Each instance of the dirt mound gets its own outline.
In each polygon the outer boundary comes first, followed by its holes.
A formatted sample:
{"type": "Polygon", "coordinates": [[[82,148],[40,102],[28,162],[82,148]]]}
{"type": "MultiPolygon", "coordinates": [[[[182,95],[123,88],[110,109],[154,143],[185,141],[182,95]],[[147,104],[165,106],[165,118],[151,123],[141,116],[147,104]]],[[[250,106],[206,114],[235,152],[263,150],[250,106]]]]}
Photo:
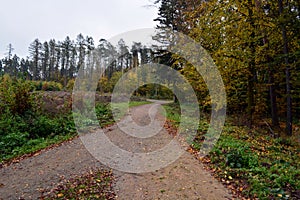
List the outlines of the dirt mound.
{"type": "MultiPolygon", "coordinates": [[[[52,115],[53,115],[70,112],[72,108],[72,94],[71,92],[61,91],[45,91],[43,92],[37,92],[36,95],[42,112],[52,115]]],[[[110,94],[99,95],[101,94],[95,94],[95,101],[98,102],[103,102],[105,103],[110,102],[111,98],[110,94]]]]}

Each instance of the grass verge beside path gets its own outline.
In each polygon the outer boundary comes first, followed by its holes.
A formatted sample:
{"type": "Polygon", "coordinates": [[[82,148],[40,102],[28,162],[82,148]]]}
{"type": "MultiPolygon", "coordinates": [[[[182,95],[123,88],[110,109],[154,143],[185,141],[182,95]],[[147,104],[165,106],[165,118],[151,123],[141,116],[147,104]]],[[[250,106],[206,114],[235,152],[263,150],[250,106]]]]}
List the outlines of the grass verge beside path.
{"type": "MultiPolygon", "coordinates": [[[[75,125],[73,119],[71,112],[63,114],[65,116],[49,116],[41,114],[39,116],[29,117],[11,116],[7,117],[3,116],[0,119],[0,165],[5,165],[13,161],[16,161],[24,157],[28,157],[43,149],[51,147],[73,138],[77,136],[75,125]]],[[[99,121],[99,126],[104,127],[112,124],[115,122],[110,108],[110,104],[106,103],[98,103],[95,108],[97,117],[99,121]]],[[[137,106],[150,103],[146,101],[133,101],[129,103],[129,107],[137,106]]]]}
{"type": "Polygon", "coordinates": [[[151,102],[147,101],[130,101],[129,103],[129,107],[133,107],[147,104],[151,104],[151,102]]]}
{"type": "MultiPolygon", "coordinates": [[[[256,199],[300,199],[300,146],[298,142],[289,138],[273,138],[266,134],[264,130],[250,130],[246,127],[236,126],[226,123],[220,138],[210,154],[201,160],[214,175],[218,179],[238,196],[245,198],[256,199]]],[[[205,138],[205,134],[209,125],[205,119],[202,119],[199,124],[198,133],[191,146],[190,152],[197,156],[197,153],[200,148],[202,143],[205,138]]],[[[164,106],[167,112],[167,116],[175,125],[179,123],[180,117],[180,110],[178,105],[173,104],[169,104],[164,106]]]]}
{"type": "MultiPolygon", "coordinates": [[[[66,180],[61,184],[52,189],[49,193],[42,194],[41,199],[45,199],[49,200],[54,199],[104,199],[111,200],[116,198],[113,188],[114,177],[111,170],[103,169],[93,169],[82,175],[75,176],[70,179],[66,180]]],[[[45,135],[45,137],[38,137],[34,139],[28,139],[24,138],[24,142],[20,143],[16,146],[11,146],[12,151],[1,152],[2,163],[1,166],[4,166],[12,162],[34,155],[38,154],[40,150],[54,147],[67,140],[70,140],[76,136],[75,125],[72,117],[72,113],[69,113],[61,122],[59,125],[65,128],[63,133],[45,135]]],[[[110,104],[105,104],[101,103],[96,105],[95,108],[100,127],[104,127],[114,123],[113,115],[111,111],[110,104]]],[[[43,120],[38,120],[35,128],[39,131],[43,131],[46,125],[50,125],[58,119],[54,118],[50,119],[45,116],[44,115],[43,120]]],[[[129,103],[129,107],[140,106],[151,102],[141,101],[139,102],[133,101],[129,103]]],[[[20,135],[12,133],[10,136],[18,137],[20,135]]],[[[21,130],[13,129],[20,131],[17,133],[21,134],[21,130]]],[[[5,124],[3,120],[1,125],[5,124]]]]}

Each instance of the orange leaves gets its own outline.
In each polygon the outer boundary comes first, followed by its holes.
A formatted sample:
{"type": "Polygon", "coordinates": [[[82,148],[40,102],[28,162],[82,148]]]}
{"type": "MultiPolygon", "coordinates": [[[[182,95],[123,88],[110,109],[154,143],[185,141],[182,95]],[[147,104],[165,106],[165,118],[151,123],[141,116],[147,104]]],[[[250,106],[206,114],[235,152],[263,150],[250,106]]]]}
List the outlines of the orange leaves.
{"type": "Polygon", "coordinates": [[[60,193],[56,195],[58,196],[56,197],[60,198],[64,196],[62,193],[60,193]]]}

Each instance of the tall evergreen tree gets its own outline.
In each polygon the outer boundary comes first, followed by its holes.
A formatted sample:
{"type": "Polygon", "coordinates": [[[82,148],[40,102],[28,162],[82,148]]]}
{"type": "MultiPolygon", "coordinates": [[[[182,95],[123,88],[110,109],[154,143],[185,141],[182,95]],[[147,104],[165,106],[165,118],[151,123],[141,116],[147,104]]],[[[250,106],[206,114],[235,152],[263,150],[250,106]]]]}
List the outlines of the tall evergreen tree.
{"type": "Polygon", "coordinates": [[[86,65],[89,66],[88,71],[87,69],[85,70],[87,74],[90,74],[88,75],[92,76],[94,72],[93,59],[93,51],[95,48],[94,39],[92,37],[88,36],[86,36],[86,49],[87,47],[86,56],[86,65]]]}
{"type": "Polygon", "coordinates": [[[41,74],[42,76],[42,80],[49,80],[49,67],[50,55],[48,42],[44,42],[42,47],[41,56],[41,66],[42,66],[41,70],[42,70],[41,74]]]}
{"type": "Polygon", "coordinates": [[[85,58],[86,52],[86,41],[83,35],[81,34],[79,34],[76,39],[77,50],[78,58],[78,62],[76,70],[78,71],[81,68],[79,67],[84,67],[85,58]]]}
{"type": "Polygon", "coordinates": [[[70,68],[70,62],[72,47],[72,42],[69,37],[68,35],[65,40],[61,43],[61,53],[62,51],[61,57],[62,55],[61,64],[61,75],[63,78],[63,85],[66,86],[67,84],[68,76],[68,72],[70,68]]]}
{"type": "Polygon", "coordinates": [[[32,62],[31,68],[30,71],[31,71],[33,80],[39,80],[40,78],[41,67],[40,64],[42,44],[41,43],[39,40],[40,39],[36,39],[30,44],[29,48],[29,52],[32,62]]]}
{"type": "MultiPolygon", "coordinates": [[[[78,66],[76,62],[77,56],[76,46],[73,46],[71,49],[71,53],[70,64],[69,73],[68,75],[70,79],[74,78],[74,77],[77,73],[76,67],[78,66]]],[[[75,45],[74,43],[73,45],[75,45]]]]}
{"type": "Polygon", "coordinates": [[[99,55],[101,58],[101,62],[103,66],[103,69],[105,69],[105,73],[109,80],[111,78],[114,71],[116,70],[117,66],[117,49],[111,43],[104,39],[100,39],[98,47],[99,55]]]}
{"type": "Polygon", "coordinates": [[[12,45],[13,44],[9,44],[7,48],[7,54],[8,60],[12,59],[14,49],[12,45]]]}
{"type": "Polygon", "coordinates": [[[0,61],[0,76],[4,74],[3,70],[2,61],[1,59],[0,61]]]}
{"type": "Polygon", "coordinates": [[[49,65],[47,75],[47,80],[49,81],[54,80],[53,77],[55,73],[55,66],[57,61],[56,54],[56,41],[53,39],[52,38],[49,42],[49,65]]]}
{"type": "Polygon", "coordinates": [[[19,71],[21,78],[29,80],[31,79],[29,72],[29,69],[30,63],[28,59],[25,60],[23,57],[20,62],[20,71],[19,71]]]}
{"type": "Polygon", "coordinates": [[[118,56],[118,70],[119,68],[122,72],[122,74],[125,67],[126,69],[125,65],[126,59],[125,59],[129,52],[128,46],[126,46],[125,41],[122,39],[121,38],[118,42],[117,48],[118,56]]]}
{"type": "Polygon", "coordinates": [[[18,76],[18,74],[20,66],[19,65],[20,59],[16,54],[12,57],[11,62],[11,64],[10,68],[11,66],[10,74],[11,76],[16,77],[18,76]]]}

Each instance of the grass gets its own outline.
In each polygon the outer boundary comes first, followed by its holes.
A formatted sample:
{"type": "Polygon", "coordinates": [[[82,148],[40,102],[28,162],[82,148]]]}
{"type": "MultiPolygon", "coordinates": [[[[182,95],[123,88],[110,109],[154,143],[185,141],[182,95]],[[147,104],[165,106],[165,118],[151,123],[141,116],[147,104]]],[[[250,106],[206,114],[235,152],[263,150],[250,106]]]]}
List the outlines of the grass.
{"type": "Polygon", "coordinates": [[[127,102],[115,103],[111,103],[110,108],[111,106],[111,110],[113,110],[114,114],[115,121],[122,119],[128,110],[126,109],[129,108],[138,106],[142,105],[149,104],[152,102],[144,101],[130,101],[129,104],[127,102]]]}
{"type": "MultiPolygon", "coordinates": [[[[2,130],[0,137],[0,163],[8,162],[14,159],[17,159],[25,154],[29,155],[45,148],[71,139],[77,136],[75,125],[72,117],[72,113],[70,113],[65,116],[57,116],[53,118],[47,117],[46,115],[42,115],[24,119],[26,117],[2,116],[0,123],[2,130]]],[[[115,121],[111,112],[110,105],[106,103],[98,103],[95,108],[100,127],[104,127],[114,123],[115,121]]],[[[145,101],[131,101],[128,107],[132,107],[151,103],[145,101]]],[[[88,123],[88,120],[83,123],[88,123]]]]}
{"type": "Polygon", "coordinates": [[[284,199],[297,198],[296,195],[298,195],[300,186],[300,162],[299,155],[300,151],[299,144],[290,140],[288,142],[281,138],[272,138],[257,132],[249,134],[246,128],[233,126],[229,124],[225,127],[224,132],[217,144],[209,156],[211,167],[217,172],[217,176],[224,180],[228,181],[228,174],[237,182],[231,181],[238,190],[246,197],[256,197],[262,199],[284,199]],[[217,170],[221,168],[221,172],[217,170]],[[227,171],[227,175],[223,173],[227,171]]]}
{"type": "Polygon", "coordinates": [[[150,104],[152,102],[144,101],[130,101],[129,103],[129,107],[133,107],[147,104],[150,104]]]}
{"type": "MultiPolygon", "coordinates": [[[[51,145],[65,141],[70,139],[77,135],[75,125],[73,121],[72,113],[64,114],[64,116],[57,116],[51,117],[44,114],[29,113],[23,116],[7,114],[2,115],[0,119],[0,162],[7,161],[21,156],[25,154],[29,154],[45,148],[51,145]]],[[[100,103],[96,105],[96,113],[101,127],[114,123],[113,117],[111,113],[109,105],[100,103]]]]}
{"type": "Polygon", "coordinates": [[[2,156],[2,159],[0,159],[0,162],[7,162],[14,159],[18,159],[20,157],[24,155],[29,155],[38,151],[46,148],[51,146],[52,145],[58,144],[64,141],[66,141],[76,136],[76,134],[74,133],[70,133],[66,135],[58,135],[51,138],[50,137],[46,138],[31,139],[21,146],[15,147],[11,153],[6,155],[2,156]]]}
{"type": "MultiPolygon", "coordinates": [[[[265,130],[259,129],[250,131],[247,127],[235,126],[229,123],[226,123],[220,138],[209,155],[202,159],[202,162],[206,163],[207,168],[223,183],[237,195],[253,199],[300,199],[300,144],[291,138],[274,138],[265,133],[265,130]]],[[[205,138],[205,134],[209,124],[204,118],[199,123],[198,133],[191,146],[195,152],[199,151],[202,143],[205,138]]],[[[172,120],[177,125],[180,119],[180,111],[178,105],[170,104],[165,106],[167,113],[167,117],[172,120]]]]}
{"type": "Polygon", "coordinates": [[[0,134],[0,162],[6,162],[24,155],[25,154],[30,154],[54,144],[60,143],[63,141],[68,140],[76,135],[75,128],[72,117],[68,116],[53,118],[48,117],[44,115],[35,115],[29,114],[25,116],[18,116],[6,115],[1,117],[0,124],[1,129],[0,134]]]}

